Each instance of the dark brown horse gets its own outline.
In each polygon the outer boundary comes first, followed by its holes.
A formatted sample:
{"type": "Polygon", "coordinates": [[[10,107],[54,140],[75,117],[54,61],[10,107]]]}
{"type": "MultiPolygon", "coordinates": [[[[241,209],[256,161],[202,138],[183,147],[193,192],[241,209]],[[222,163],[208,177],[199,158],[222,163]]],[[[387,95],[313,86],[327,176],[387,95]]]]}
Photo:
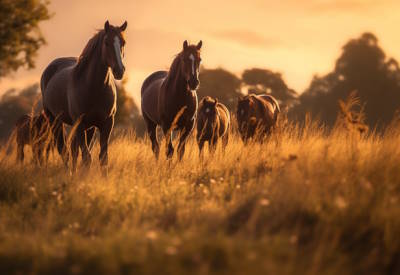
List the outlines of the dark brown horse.
{"type": "Polygon", "coordinates": [[[53,146],[50,124],[47,118],[43,112],[42,114],[33,116],[29,115],[24,115],[19,118],[16,123],[15,128],[16,139],[17,147],[17,161],[22,163],[24,160],[24,149],[25,145],[30,145],[32,149],[33,156],[33,160],[40,165],[44,164],[43,163],[43,153],[46,152],[46,163],[49,156],[50,151],[53,146]]]}
{"type": "Polygon", "coordinates": [[[198,106],[198,102],[196,90],[199,85],[199,79],[200,51],[202,44],[201,40],[197,45],[189,45],[186,40],[183,44],[183,49],[175,58],[170,68],[169,72],[165,71],[158,71],[152,74],[144,81],[141,91],[141,103],[142,113],[145,120],[150,138],[152,142],[152,149],[158,159],[159,147],[156,129],[159,124],[168,140],[167,158],[172,158],[174,151],[172,143],[172,132],[177,129],[180,133],[178,148],[178,158],[182,159],[185,149],[185,144],[188,137],[194,128],[198,106]]]}
{"type": "Polygon", "coordinates": [[[219,103],[217,99],[213,99],[207,96],[208,97],[203,98],[200,104],[198,113],[197,126],[197,140],[199,148],[200,154],[201,154],[204,144],[207,140],[210,152],[214,152],[216,148],[219,138],[222,138],[222,145],[224,149],[228,142],[229,137],[230,121],[230,114],[226,106],[221,103],[219,103]]]}
{"type": "Polygon", "coordinates": [[[127,26],[127,21],[120,27],[110,25],[107,20],[103,30],[101,30],[90,39],[79,58],[58,58],[48,65],[41,78],[41,87],[43,99],[43,107],[52,124],[56,120],[54,130],[58,150],[60,154],[64,154],[65,144],[62,122],[71,125],[76,125],[76,132],[71,144],[72,160],[72,171],[75,172],[79,148],[81,149],[83,163],[90,167],[91,157],[88,147],[94,133],[94,126],[100,130],[100,162],[103,169],[108,163],[108,146],[110,134],[113,128],[116,109],[116,91],[114,78],[119,80],[123,77],[125,68],[122,62],[122,58],[125,41],[123,33],[127,26]]]}
{"type": "Polygon", "coordinates": [[[237,118],[239,131],[244,142],[256,135],[256,138],[261,140],[270,133],[272,128],[275,127],[280,109],[279,104],[275,98],[269,95],[258,95],[250,94],[239,99],[238,103],[237,112],[237,118]]]}

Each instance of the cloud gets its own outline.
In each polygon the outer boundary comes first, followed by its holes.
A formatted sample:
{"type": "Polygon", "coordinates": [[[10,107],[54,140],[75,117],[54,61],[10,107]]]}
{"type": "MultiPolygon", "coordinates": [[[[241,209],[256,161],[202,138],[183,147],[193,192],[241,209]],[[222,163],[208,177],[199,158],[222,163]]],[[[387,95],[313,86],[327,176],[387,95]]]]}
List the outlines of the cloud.
{"type": "Polygon", "coordinates": [[[245,30],[224,30],[211,33],[211,36],[218,39],[234,42],[241,45],[249,47],[267,48],[276,47],[281,44],[279,40],[272,38],[268,38],[259,33],[253,31],[245,30]]]}

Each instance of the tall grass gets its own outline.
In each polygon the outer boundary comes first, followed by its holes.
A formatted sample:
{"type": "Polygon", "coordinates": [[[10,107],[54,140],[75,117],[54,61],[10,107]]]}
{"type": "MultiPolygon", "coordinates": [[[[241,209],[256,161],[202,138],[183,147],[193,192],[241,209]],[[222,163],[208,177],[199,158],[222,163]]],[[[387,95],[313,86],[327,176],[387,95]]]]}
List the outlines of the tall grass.
{"type": "Polygon", "coordinates": [[[200,159],[194,137],[190,139],[182,162],[165,160],[163,149],[157,162],[148,139],[142,140],[130,134],[120,135],[113,140],[109,149],[110,167],[107,179],[101,175],[98,159],[99,148],[96,143],[92,153],[94,161],[90,171],[80,169],[76,175],[70,175],[57,154],[51,155],[47,168],[40,168],[29,162],[29,153],[23,166],[15,164],[15,152],[8,154],[3,150],[0,157],[0,274],[267,274],[400,274],[400,149],[399,124],[396,120],[384,133],[351,131],[340,123],[330,132],[320,123],[308,119],[304,125],[290,123],[282,116],[278,129],[266,142],[244,144],[234,131],[224,153],[220,145],[214,156],[207,153],[200,159]]]}

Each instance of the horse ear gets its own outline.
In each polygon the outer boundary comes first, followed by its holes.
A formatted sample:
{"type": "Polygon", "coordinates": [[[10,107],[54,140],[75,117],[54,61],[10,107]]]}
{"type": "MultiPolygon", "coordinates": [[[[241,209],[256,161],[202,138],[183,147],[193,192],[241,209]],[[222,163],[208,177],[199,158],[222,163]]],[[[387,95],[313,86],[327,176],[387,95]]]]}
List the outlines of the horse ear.
{"type": "Polygon", "coordinates": [[[128,24],[126,20],[120,27],[121,32],[122,31],[125,31],[127,27],[127,23],[128,24]]]}
{"type": "Polygon", "coordinates": [[[110,25],[108,20],[105,22],[104,29],[107,33],[108,32],[110,28],[110,25]]]}
{"type": "Polygon", "coordinates": [[[184,52],[188,47],[188,43],[186,39],[183,44],[183,48],[184,52]]]}
{"type": "Polygon", "coordinates": [[[214,100],[214,105],[216,106],[218,103],[218,99],[216,97],[214,100]]]}
{"type": "Polygon", "coordinates": [[[200,40],[196,47],[198,51],[199,50],[200,50],[202,46],[202,40],[200,40]]]}

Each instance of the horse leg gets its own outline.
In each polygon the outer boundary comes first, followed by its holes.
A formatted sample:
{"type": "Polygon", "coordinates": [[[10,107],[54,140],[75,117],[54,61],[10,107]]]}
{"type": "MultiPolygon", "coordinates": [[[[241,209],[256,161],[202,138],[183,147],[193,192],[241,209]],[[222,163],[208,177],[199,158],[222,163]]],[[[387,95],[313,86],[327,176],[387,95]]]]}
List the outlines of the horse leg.
{"type": "Polygon", "coordinates": [[[222,138],[222,146],[224,153],[229,140],[229,129],[228,129],[224,136],[222,138]]]}
{"type": "Polygon", "coordinates": [[[198,139],[199,154],[200,158],[202,156],[202,152],[204,145],[205,141],[202,137],[199,141],[198,139]]]}
{"type": "MultiPolygon", "coordinates": [[[[87,136],[87,132],[83,124],[80,124],[78,127],[76,135],[78,144],[81,150],[82,154],[82,160],[83,164],[86,168],[90,168],[91,163],[92,161],[91,156],[87,142],[88,138],[87,136]]],[[[91,138],[93,137],[93,132],[90,133],[91,135],[90,139],[91,138]]]]}
{"type": "Polygon", "coordinates": [[[46,150],[45,163],[46,167],[48,164],[49,158],[51,147],[52,149],[52,144],[50,141],[50,143],[46,145],[46,150]]]}
{"type": "Polygon", "coordinates": [[[77,161],[79,153],[79,143],[78,138],[76,135],[72,138],[71,147],[72,165],[72,174],[75,174],[77,169],[77,161]]]}
{"type": "Polygon", "coordinates": [[[159,145],[157,139],[157,125],[152,121],[143,113],[143,115],[145,119],[146,124],[150,139],[151,139],[152,145],[152,150],[154,153],[156,157],[157,160],[159,156],[159,145]]]}
{"type": "Polygon", "coordinates": [[[215,153],[217,145],[218,137],[217,139],[217,134],[213,134],[215,135],[213,136],[212,137],[209,141],[209,151],[212,156],[215,153]]]}
{"type": "Polygon", "coordinates": [[[93,139],[95,132],[95,127],[93,127],[86,130],[86,143],[88,147],[89,151],[90,152],[93,147],[94,143],[93,140],[95,139],[93,139]]]}
{"type": "Polygon", "coordinates": [[[181,161],[185,152],[185,147],[188,136],[190,135],[194,127],[195,121],[196,120],[191,120],[186,126],[183,131],[183,132],[180,137],[178,147],[178,157],[181,161]]]}
{"type": "Polygon", "coordinates": [[[24,144],[17,144],[17,161],[21,163],[22,164],[24,160],[24,144]]]}
{"type": "Polygon", "coordinates": [[[103,174],[107,176],[108,170],[107,172],[108,158],[108,147],[110,135],[112,131],[114,123],[114,117],[112,116],[107,119],[99,129],[100,131],[100,152],[99,156],[100,164],[103,170],[103,174]]]}
{"type": "Polygon", "coordinates": [[[54,140],[51,141],[56,145],[57,149],[57,150],[63,161],[65,166],[67,167],[68,165],[68,161],[69,157],[66,146],[65,147],[64,130],[63,125],[61,121],[57,118],[56,120],[55,118],[49,111],[45,109],[45,113],[49,120],[52,129],[53,135],[54,140]]]}
{"type": "Polygon", "coordinates": [[[173,157],[174,152],[174,148],[172,144],[172,133],[173,131],[169,129],[165,126],[163,126],[163,131],[165,136],[166,134],[166,141],[168,145],[167,146],[167,154],[166,152],[167,159],[169,159],[173,157]]]}
{"type": "Polygon", "coordinates": [[[41,144],[36,144],[37,148],[36,151],[37,157],[37,161],[39,166],[42,167],[43,163],[43,145],[41,144]]]}

